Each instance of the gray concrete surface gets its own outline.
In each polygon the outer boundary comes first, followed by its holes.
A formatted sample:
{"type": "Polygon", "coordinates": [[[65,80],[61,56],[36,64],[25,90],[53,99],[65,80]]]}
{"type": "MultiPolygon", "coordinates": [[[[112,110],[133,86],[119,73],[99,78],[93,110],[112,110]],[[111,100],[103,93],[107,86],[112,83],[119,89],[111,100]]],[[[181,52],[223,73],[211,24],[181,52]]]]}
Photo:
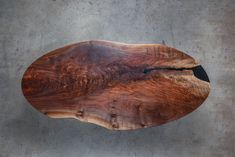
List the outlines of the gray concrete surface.
{"type": "Polygon", "coordinates": [[[235,157],[235,152],[235,81],[235,0],[229,0],[121,0],[23,0],[0,0],[0,157],[104,157],[184,157],[235,157]],[[113,132],[92,124],[83,123],[70,119],[51,119],[41,114],[31,107],[21,93],[21,80],[24,70],[38,57],[49,51],[67,44],[90,39],[98,39],[111,40],[130,43],[165,43],[186,52],[200,61],[208,73],[211,81],[212,90],[204,104],[191,114],[176,121],[157,127],[133,131],[113,132]]]}

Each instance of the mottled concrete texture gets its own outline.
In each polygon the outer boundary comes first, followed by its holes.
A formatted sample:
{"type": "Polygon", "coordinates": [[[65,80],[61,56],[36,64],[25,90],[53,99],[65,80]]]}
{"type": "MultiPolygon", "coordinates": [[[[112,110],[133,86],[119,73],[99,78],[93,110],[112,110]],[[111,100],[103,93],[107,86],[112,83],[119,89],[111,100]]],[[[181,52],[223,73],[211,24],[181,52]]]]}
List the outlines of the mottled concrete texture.
{"type": "Polygon", "coordinates": [[[0,0],[0,157],[94,157],[115,157],[119,156],[128,157],[235,157],[235,152],[235,65],[235,0],[229,0],[97,0],[0,0]],[[101,39],[132,43],[164,43],[177,48],[189,54],[200,61],[210,77],[212,89],[210,95],[203,105],[191,114],[176,121],[157,127],[132,131],[110,131],[92,124],[82,123],[72,119],[51,119],[41,114],[31,107],[21,93],[21,79],[24,71],[34,60],[49,51],[67,44],[90,39],[101,39]]]}

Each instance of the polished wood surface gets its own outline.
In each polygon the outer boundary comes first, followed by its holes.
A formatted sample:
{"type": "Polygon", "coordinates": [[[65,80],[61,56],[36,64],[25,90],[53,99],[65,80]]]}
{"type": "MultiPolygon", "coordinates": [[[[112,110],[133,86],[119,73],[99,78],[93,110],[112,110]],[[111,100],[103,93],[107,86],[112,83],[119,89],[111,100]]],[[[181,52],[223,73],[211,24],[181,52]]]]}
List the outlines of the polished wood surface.
{"type": "Polygon", "coordinates": [[[86,41],[60,48],[46,54],[38,59],[30,65],[24,74],[22,81],[22,87],[23,93],[26,98],[36,109],[50,117],[55,118],[74,118],[86,122],[91,122],[109,129],[120,130],[125,130],[149,127],[159,125],[179,118],[193,111],[202,104],[209,94],[210,88],[209,80],[203,68],[190,56],[178,50],[159,44],[127,44],[105,41],[86,41]]]}

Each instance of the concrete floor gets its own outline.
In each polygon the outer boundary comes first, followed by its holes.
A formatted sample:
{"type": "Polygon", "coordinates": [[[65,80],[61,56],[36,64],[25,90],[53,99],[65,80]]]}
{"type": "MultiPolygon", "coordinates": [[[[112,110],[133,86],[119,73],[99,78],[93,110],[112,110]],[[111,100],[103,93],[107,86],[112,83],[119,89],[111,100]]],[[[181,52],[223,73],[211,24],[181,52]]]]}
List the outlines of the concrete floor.
{"type": "Polygon", "coordinates": [[[0,157],[94,157],[115,157],[119,156],[132,157],[222,157],[235,157],[235,81],[235,0],[229,0],[121,0],[95,0],[91,1],[81,0],[0,0],[0,157]],[[200,108],[185,117],[173,122],[157,127],[132,131],[109,131],[96,125],[84,123],[71,119],[51,119],[41,114],[31,107],[21,93],[21,79],[24,71],[37,58],[49,51],[67,44],[90,39],[101,39],[132,43],[165,43],[189,54],[200,61],[210,77],[212,89],[208,98],[200,108]]]}

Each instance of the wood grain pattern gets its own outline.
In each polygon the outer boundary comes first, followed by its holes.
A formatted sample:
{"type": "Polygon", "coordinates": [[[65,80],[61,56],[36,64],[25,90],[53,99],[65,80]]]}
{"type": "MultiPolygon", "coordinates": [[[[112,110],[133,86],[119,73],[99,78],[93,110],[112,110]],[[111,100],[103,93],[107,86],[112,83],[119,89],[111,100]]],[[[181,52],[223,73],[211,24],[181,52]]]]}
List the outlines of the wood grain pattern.
{"type": "Polygon", "coordinates": [[[149,127],[159,125],[179,118],[191,112],[201,105],[208,95],[210,90],[209,80],[203,68],[190,56],[173,48],[157,44],[127,44],[105,41],[86,41],[60,48],[46,54],[38,59],[30,65],[24,74],[22,81],[22,87],[23,93],[26,98],[36,109],[50,117],[55,118],[74,118],[86,122],[91,122],[109,129],[120,130],[125,130],[149,127]]]}

